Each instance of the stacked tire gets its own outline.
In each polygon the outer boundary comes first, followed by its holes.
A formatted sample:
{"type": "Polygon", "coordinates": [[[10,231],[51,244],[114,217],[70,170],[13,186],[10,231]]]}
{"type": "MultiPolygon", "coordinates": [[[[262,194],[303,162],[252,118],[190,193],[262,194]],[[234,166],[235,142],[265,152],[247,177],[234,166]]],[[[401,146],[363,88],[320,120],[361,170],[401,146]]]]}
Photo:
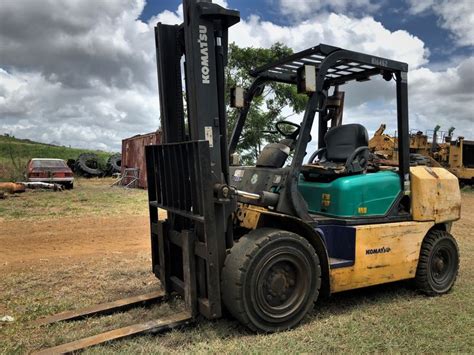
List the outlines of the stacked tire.
{"type": "Polygon", "coordinates": [[[75,173],[84,177],[98,177],[104,175],[104,171],[100,167],[99,163],[99,159],[97,155],[92,153],[83,153],[76,159],[75,164],[75,170],[74,168],[75,173]]]}
{"type": "Polygon", "coordinates": [[[107,161],[106,168],[106,174],[110,176],[114,174],[122,172],[121,171],[121,154],[114,154],[109,157],[107,161]]]}

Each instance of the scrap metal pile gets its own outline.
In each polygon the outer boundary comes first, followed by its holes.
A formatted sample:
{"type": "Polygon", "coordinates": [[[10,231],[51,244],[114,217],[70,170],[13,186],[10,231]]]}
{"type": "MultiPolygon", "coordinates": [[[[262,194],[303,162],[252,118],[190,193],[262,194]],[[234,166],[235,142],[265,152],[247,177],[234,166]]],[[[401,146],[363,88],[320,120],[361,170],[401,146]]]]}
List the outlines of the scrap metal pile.
{"type": "MultiPolygon", "coordinates": [[[[474,141],[466,140],[462,135],[455,139],[453,137],[453,132],[456,128],[452,127],[446,132],[440,131],[440,126],[437,125],[433,130],[425,133],[421,131],[414,132],[409,134],[410,154],[410,165],[414,166],[419,165],[425,165],[435,167],[443,167],[447,169],[458,178],[461,186],[468,185],[474,186],[474,141]]],[[[389,165],[398,159],[398,137],[389,135],[384,132],[386,127],[383,123],[369,141],[369,148],[379,160],[383,160],[385,165],[389,165]]]]}
{"type": "Polygon", "coordinates": [[[54,183],[38,182],[0,182],[0,199],[6,198],[7,194],[13,194],[25,192],[28,189],[44,189],[57,191],[61,191],[64,189],[64,185],[54,183]]]}

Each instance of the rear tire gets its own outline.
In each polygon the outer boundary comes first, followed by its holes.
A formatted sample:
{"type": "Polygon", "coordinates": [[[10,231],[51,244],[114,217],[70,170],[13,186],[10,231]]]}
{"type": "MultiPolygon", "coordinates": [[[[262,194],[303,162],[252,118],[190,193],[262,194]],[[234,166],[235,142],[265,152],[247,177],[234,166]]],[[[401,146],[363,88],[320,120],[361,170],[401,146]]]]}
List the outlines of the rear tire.
{"type": "Polygon", "coordinates": [[[226,259],[222,274],[222,297],[224,305],[231,314],[243,324],[254,331],[273,332],[289,329],[297,325],[312,308],[318,297],[321,284],[321,270],[318,256],[313,248],[306,239],[296,234],[278,229],[260,228],[249,233],[241,238],[231,249],[226,259]]]}
{"type": "Polygon", "coordinates": [[[457,244],[452,235],[445,231],[439,230],[432,230],[427,235],[422,243],[415,280],[416,285],[419,290],[427,295],[432,296],[444,294],[450,291],[456,280],[459,267],[459,253],[457,244]]]}

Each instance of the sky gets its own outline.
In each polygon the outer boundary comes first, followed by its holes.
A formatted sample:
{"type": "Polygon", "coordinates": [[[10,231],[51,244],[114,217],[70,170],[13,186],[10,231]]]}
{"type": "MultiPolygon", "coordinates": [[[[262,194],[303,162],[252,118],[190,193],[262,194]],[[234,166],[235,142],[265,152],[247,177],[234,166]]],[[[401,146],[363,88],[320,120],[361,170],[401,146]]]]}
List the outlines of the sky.
{"type": "MultiPolygon", "coordinates": [[[[119,152],[122,139],[138,134],[154,131],[159,127],[159,106],[153,29],[157,22],[178,23],[182,22],[182,7],[177,0],[12,0],[1,0],[0,5],[0,135],[5,133],[42,142],[119,152]]],[[[241,22],[230,29],[230,40],[242,47],[268,47],[278,41],[297,51],[322,43],[390,58],[408,63],[410,129],[424,131],[432,129],[438,124],[446,131],[452,126],[456,127],[455,133],[474,140],[474,0],[259,0],[217,0],[220,5],[240,10],[241,22]]],[[[387,123],[387,133],[394,133],[396,114],[394,85],[380,79],[341,88],[346,92],[344,122],[362,122],[372,134],[381,123],[387,123]]],[[[298,123],[302,116],[295,115],[291,119],[298,123]]],[[[291,113],[289,108],[284,108],[284,115],[291,113]]],[[[315,128],[311,136],[318,137],[315,128]]]]}

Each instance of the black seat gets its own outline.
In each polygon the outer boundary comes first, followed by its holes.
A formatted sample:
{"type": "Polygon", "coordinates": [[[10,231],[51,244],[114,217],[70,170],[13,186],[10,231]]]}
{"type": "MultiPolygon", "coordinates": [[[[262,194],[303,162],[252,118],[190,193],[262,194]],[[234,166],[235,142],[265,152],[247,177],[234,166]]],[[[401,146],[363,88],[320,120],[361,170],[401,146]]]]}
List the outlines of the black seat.
{"type": "Polygon", "coordinates": [[[366,171],[369,155],[368,140],[368,134],[366,128],[359,124],[348,124],[332,128],[327,132],[324,138],[326,146],[315,151],[310,158],[308,164],[302,167],[302,172],[306,178],[310,178],[315,175],[342,175],[357,174],[366,171]]]}
{"type": "Polygon", "coordinates": [[[284,139],[279,142],[267,144],[262,150],[257,160],[256,165],[257,167],[280,168],[284,165],[293,147],[294,141],[289,139],[284,139]]]}

